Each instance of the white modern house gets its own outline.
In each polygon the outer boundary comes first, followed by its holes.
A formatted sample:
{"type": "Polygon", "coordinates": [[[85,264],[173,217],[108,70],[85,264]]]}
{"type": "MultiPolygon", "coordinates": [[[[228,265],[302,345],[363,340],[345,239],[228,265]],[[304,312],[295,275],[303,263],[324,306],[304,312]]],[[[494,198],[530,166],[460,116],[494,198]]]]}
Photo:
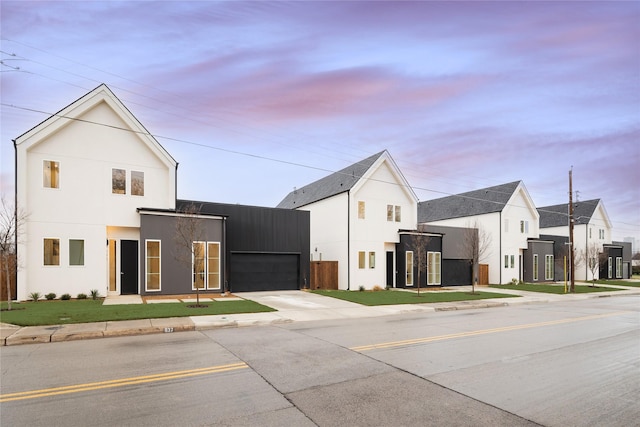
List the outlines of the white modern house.
{"type": "Polygon", "coordinates": [[[396,244],[400,242],[399,230],[414,230],[417,224],[417,197],[388,152],[385,150],[312,183],[289,193],[276,207],[309,211],[311,216],[310,245],[312,260],[338,261],[338,289],[358,290],[361,286],[370,290],[375,286],[395,286],[396,244]]]}
{"type": "Polygon", "coordinates": [[[101,295],[138,293],[140,288],[140,215],[136,208],[175,209],[177,163],[149,133],[107,86],[101,85],[14,140],[16,156],[16,204],[28,216],[18,246],[19,269],[17,288],[17,300],[24,300],[33,292],[77,295],[97,288],[101,295]]]}
{"type": "MultiPolygon", "coordinates": [[[[597,254],[606,252],[605,247],[612,245],[612,224],[601,199],[579,201],[574,203],[574,241],[576,265],[575,274],[575,280],[590,280],[594,279],[592,271],[589,267],[589,261],[585,258],[585,254],[595,255],[591,248],[595,247],[597,254]]],[[[542,234],[569,237],[569,216],[568,203],[548,206],[538,208],[540,219],[540,230],[542,234]]],[[[616,266],[612,266],[613,272],[609,278],[614,278],[620,275],[615,273],[616,266]]],[[[596,272],[596,280],[600,272],[596,272]]],[[[594,262],[601,262],[597,258],[594,262]]],[[[608,274],[602,278],[607,278],[608,274]]]]}
{"type": "Polygon", "coordinates": [[[544,272],[544,267],[553,271],[553,265],[547,266],[541,263],[553,263],[553,257],[549,258],[545,255],[527,253],[530,241],[539,238],[539,214],[522,180],[418,203],[418,224],[473,228],[477,228],[479,233],[487,235],[485,258],[480,260],[480,264],[489,264],[489,283],[496,284],[510,283],[513,279],[524,280],[525,276],[524,265],[531,265],[544,272]],[[530,256],[531,260],[525,260],[525,256],[530,256]],[[535,262],[537,257],[539,263],[535,262]]]}

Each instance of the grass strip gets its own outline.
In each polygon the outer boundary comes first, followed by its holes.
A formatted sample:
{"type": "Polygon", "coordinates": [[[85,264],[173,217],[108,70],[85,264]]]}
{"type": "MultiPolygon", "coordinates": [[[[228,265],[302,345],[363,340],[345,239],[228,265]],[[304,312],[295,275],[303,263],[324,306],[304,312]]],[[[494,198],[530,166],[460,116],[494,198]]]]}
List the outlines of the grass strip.
{"type": "Polygon", "coordinates": [[[336,298],[368,306],[406,304],[415,304],[477,300],[495,298],[500,298],[519,297],[516,295],[510,295],[491,292],[486,292],[476,291],[475,293],[467,292],[443,292],[423,291],[419,295],[415,292],[384,290],[386,291],[356,291],[334,290],[313,290],[312,292],[317,294],[336,298]]]}
{"type": "MultiPolygon", "coordinates": [[[[507,289],[542,293],[561,294],[565,294],[565,288],[564,284],[533,284],[525,283],[527,284],[513,285],[491,285],[490,287],[497,289],[507,289]]],[[[619,288],[603,287],[584,285],[579,285],[575,284],[575,293],[590,293],[623,290],[619,288]]]]}
{"type": "Polygon", "coordinates": [[[102,300],[69,300],[67,301],[45,301],[12,303],[12,311],[6,311],[6,302],[1,303],[0,322],[24,326],[56,325],[80,323],[176,317],[265,312],[276,311],[271,308],[249,300],[217,302],[206,302],[207,308],[190,308],[191,303],[136,304],[118,305],[102,305],[102,300]]]}

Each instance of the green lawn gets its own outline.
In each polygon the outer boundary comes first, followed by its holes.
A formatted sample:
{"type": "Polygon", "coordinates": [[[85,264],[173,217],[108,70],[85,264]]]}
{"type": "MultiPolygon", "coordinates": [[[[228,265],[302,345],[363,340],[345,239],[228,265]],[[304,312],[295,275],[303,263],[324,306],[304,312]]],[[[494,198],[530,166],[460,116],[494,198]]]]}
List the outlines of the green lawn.
{"type": "MultiPolygon", "coordinates": [[[[507,289],[536,292],[559,294],[564,294],[565,292],[564,284],[535,284],[525,283],[527,284],[515,285],[491,285],[492,288],[501,289],[507,289]]],[[[582,293],[603,292],[621,290],[623,290],[618,288],[601,287],[579,284],[581,285],[575,284],[575,293],[582,293]]]]}
{"type": "Polygon", "coordinates": [[[12,311],[6,311],[6,302],[1,303],[0,322],[24,326],[69,324],[78,323],[156,318],[179,317],[226,314],[263,312],[276,311],[271,308],[249,300],[216,302],[207,302],[208,308],[189,308],[194,303],[165,303],[149,304],[109,305],[103,306],[101,300],[77,300],[59,301],[48,301],[12,303],[12,311]]]}
{"type": "Polygon", "coordinates": [[[485,299],[494,298],[502,298],[515,297],[512,295],[477,291],[473,295],[469,292],[444,292],[422,291],[419,295],[415,292],[384,290],[386,291],[356,291],[334,290],[312,290],[313,293],[336,298],[368,306],[385,305],[448,302],[485,299]]]}
{"type": "Polygon", "coordinates": [[[636,282],[619,280],[598,280],[597,279],[596,284],[605,284],[615,286],[621,286],[636,287],[640,287],[640,282],[636,282]]]}

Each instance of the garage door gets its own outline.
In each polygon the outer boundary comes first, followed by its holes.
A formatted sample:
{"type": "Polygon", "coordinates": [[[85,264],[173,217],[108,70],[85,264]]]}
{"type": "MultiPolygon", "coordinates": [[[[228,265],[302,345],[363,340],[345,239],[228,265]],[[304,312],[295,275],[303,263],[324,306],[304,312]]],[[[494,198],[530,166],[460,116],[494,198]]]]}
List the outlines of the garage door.
{"type": "Polygon", "coordinates": [[[230,266],[230,286],[232,292],[278,290],[299,290],[299,254],[284,254],[274,253],[266,254],[262,253],[258,254],[254,253],[231,253],[230,266]]]}

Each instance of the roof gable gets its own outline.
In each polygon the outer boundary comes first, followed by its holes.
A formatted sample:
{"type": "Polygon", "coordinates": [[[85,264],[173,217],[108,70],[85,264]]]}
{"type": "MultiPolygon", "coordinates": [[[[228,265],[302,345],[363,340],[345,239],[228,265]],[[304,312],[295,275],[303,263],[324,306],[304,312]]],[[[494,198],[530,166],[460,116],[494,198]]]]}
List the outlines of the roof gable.
{"type": "Polygon", "coordinates": [[[293,209],[301,207],[348,191],[354,187],[367,173],[377,161],[385,155],[386,151],[382,151],[356,163],[350,165],[343,169],[333,173],[303,187],[290,192],[277,206],[278,208],[293,209]]]}
{"type": "MultiPolygon", "coordinates": [[[[540,215],[540,228],[546,228],[564,226],[568,226],[568,203],[563,204],[554,205],[537,208],[540,215]]],[[[608,216],[602,204],[600,199],[595,199],[591,200],[574,202],[574,225],[588,224],[599,206],[602,210],[602,214],[609,226],[609,221],[608,216]]]]}
{"type": "MultiPolygon", "coordinates": [[[[14,144],[22,149],[27,150],[46,140],[54,134],[78,121],[83,121],[82,117],[102,103],[106,104],[126,126],[124,129],[135,133],[142,142],[164,163],[173,169],[177,168],[177,162],[173,158],[147,130],[105,84],[101,85],[70,104],[15,139],[14,144]]],[[[103,126],[113,126],[108,123],[103,126]]]]}
{"type": "Polygon", "coordinates": [[[436,199],[418,203],[418,222],[423,223],[448,219],[466,217],[480,215],[497,212],[501,212],[512,197],[517,189],[521,186],[522,181],[515,181],[513,182],[436,199]]]}

